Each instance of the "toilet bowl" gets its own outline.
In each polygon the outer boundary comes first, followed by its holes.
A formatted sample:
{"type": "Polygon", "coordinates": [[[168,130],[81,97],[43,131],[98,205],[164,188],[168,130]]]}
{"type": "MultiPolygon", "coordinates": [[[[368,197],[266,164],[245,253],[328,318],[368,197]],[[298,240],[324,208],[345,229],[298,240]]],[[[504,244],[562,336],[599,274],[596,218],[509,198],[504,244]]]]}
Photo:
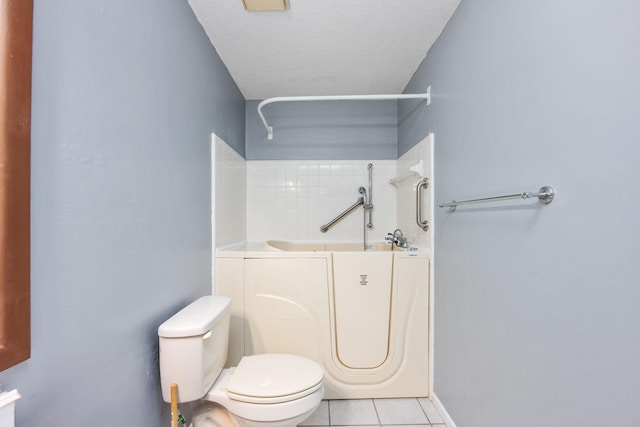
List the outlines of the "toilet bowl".
{"type": "MultiPolygon", "coordinates": [[[[244,369],[243,365],[249,357],[256,367],[264,363],[266,369],[275,366],[273,362],[277,362],[278,368],[274,373],[282,366],[281,362],[291,361],[290,356],[286,355],[264,355],[264,359],[260,356],[251,356],[243,358],[237,368],[225,369],[209,391],[202,399],[207,402],[195,409],[193,420],[193,427],[207,427],[223,424],[212,424],[211,421],[220,419],[219,407],[224,408],[232,417],[239,427],[252,427],[265,426],[282,427],[295,426],[314,412],[322,399],[324,391],[321,380],[311,387],[300,391],[293,391],[304,386],[301,376],[297,377],[299,384],[292,384],[290,395],[281,392],[270,393],[278,396],[264,396],[268,393],[256,393],[262,396],[239,394],[232,392],[235,378],[238,368],[244,369]]],[[[271,375],[263,375],[256,379],[255,384],[267,384],[271,375]]],[[[272,375],[274,379],[281,380],[288,377],[272,375]]],[[[265,370],[262,374],[268,374],[270,370],[265,370]]]]}
{"type": "Polygon", "coordinates": [[[194,411],[192,427],[256,427],[260,426],[283,427],[294,427],[313,413],[320,403],[324,393],[322,368],[316,363],[300,356],[281,354],[269,354],[245,356],[235,368],[223,369],[227,353],[230,299],[223,297],[203,297],[189,305],[161,325],[158,330],[160,342],[160,370],[163,399],[169,403],[171,396],[170,388],[173,383],[178,384],[178,403],[200,400],[201,404],[194,411]]]}

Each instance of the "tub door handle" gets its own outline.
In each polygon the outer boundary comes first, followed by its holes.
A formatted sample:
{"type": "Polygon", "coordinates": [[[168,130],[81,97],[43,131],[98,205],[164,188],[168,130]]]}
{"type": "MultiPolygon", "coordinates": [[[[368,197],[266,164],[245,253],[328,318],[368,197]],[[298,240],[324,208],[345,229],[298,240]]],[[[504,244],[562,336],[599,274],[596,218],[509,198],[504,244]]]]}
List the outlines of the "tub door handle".
{"type": "Polygon", "coordinates": [[[417,225],[425,231],[427,231],[429,227],[428,220],[422,220],[422,189],[427,189],[429,185],[429,181],[428,178],[424,178],[417,184],[416,191],[416,219],[417,225]]]}

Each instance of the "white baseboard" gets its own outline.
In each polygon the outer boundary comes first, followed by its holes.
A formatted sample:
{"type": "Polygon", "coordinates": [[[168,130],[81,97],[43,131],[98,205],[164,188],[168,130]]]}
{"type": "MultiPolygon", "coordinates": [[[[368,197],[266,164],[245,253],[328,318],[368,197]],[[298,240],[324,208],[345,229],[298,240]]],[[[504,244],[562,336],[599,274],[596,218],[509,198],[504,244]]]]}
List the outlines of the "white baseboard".
{"type": "Polygon", "coordinates": [[[431,393],[430,398],[436,409],[439,413],[445,422],[447,427],[457,427],[455,423],[452,419],[435,393],[431,393]]]}

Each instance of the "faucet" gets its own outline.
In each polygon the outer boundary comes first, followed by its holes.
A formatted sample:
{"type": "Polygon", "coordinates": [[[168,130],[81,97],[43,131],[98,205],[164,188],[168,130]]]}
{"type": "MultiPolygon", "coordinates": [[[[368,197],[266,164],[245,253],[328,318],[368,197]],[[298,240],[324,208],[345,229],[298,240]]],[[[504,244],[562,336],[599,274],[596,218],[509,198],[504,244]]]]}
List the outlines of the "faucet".
{"type": "Polygon", "coordinates": [[[386,237],[385,235],[385,240],[389,241],[390,242],[396,246],[402,248],[406,248],[408,247],[408,243],[406,237],[404,237],[402,232],[401,229],[397,229],[392,233],[388,233],[386,237]]]}

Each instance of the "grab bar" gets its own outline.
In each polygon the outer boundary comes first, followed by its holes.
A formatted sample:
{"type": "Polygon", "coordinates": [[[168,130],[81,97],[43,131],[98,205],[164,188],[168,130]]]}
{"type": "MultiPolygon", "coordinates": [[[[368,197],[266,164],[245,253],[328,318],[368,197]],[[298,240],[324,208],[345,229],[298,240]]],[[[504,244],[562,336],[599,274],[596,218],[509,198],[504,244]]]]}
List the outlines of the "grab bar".
{"type": "Polygon", "coordinates": [[[423,187],[426,189],[428,188],[429,182],[428,178],[424,178],[417,184],[416,191],[416,221],[417,225],[425,231],[427,231],[429,227],[429,223],[428,220],[422,220],[422,202],[421,191],[423,187]]]}
{"type": "Polygon", "coordinates": [[[366,225],[369,229],[373,228],[372,217],[373,204],[372,203],[372,170],[373,166],[370,162],[367,167],[368,167],[368,197],[366,197],[364,208],[368,211],[368,222],[366,225]]]}
{"type": "Polygon", "coordinates": [[[359,197],[356,202],[332,220],[326,224],[320,227],[320,232],[325,233],[338,222],[343,219],[343,218],[354,210],[361,205],[364,205],[365,201],[364,197],[359,197]]]}
{"type": "Polygon", "coordinates": [[[549,186],[543,186],[537,193],[531,192],[525,192],[516,194],[483,198],[461,201],[454,201],[440,204],[439,207],[449,207],[453,211],[455,211],[457,206],[460,205],[480,203],[519,199],[526,199],[534,197],[538,197],[539,201],[545,204],[549,204],[553,201],[555,194],[554,188],[549,186]]]}

